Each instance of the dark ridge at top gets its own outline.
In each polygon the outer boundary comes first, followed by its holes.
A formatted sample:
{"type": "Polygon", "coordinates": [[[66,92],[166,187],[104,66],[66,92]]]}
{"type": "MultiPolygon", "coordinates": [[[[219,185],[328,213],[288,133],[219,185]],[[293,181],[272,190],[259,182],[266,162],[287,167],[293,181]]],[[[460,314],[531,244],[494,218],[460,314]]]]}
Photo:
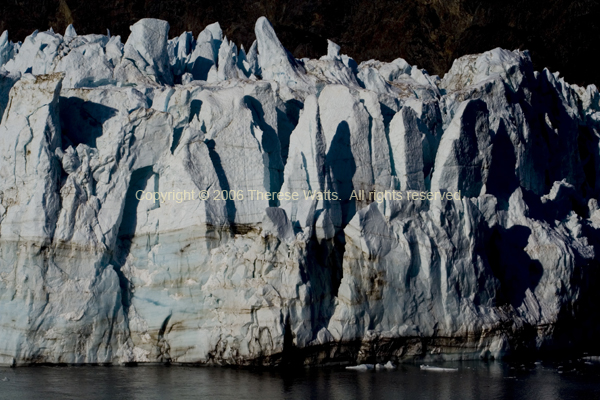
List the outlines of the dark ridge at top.
{"type": "Polygon", "coordinates": [[[484,2],[472,0],[305,0],[285,1],[269,0],[255,1],[221,0],[3,0],[0,4],[0,33],[7,28],[12,41],[22,40],[36,29],[44,30],[50,27],[61,33],[72,22],[79,34],[105,33],[107,28],[125,40],[129,34],[129,26],[141,18],[150,17],[167,20],[171,26],[170,37],[191,29],[196,36],[207,24],[218,21],[229,38],[248,47],[254,39],[254,23],[262,14],[270,20],[283,44],[297,57],[317,57],[326,54],[326,38],[342,45],[341,51],[360,61],[371,59],[390,61],[399,57],[441,76],[449,69],[453,60],[463,55],[482,52],[497,47],[530,50],[536,70],[546,67],[553,71],[559,71],[570,82],[580,84],[600,83],[600,70],[593,61],[600,35],[600,2],[593,0],[509,0],[484,2]]]}

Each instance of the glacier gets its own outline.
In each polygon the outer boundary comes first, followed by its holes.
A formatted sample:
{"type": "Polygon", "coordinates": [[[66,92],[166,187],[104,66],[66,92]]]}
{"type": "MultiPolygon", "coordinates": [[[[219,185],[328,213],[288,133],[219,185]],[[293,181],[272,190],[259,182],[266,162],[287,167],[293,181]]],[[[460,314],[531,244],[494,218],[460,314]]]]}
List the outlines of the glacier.
{"type": "Polygon", "coordinates": [[[256,21],[256,40],[247,51],[227,39],[216,22],[194,37],[190,31],[169,40],[169,23],[151,18],[138,21],[124,45],[118,35],[78,35],[71,25],[64,34],[36,31],[20,43],[12,43],[5,31],[0,40],[0,365],[44,364],[195,363],[213,365],[314,365],[499,358],[517,354],[538,354],[591,347],[598,332],[600,221],[600,95],[596,87],[570,85],[556,73],[534,71],[528,51],[497,49],[457,59],[443,79],[402,60],[356,62],[329,40],[327,54],[319,59],[296,59],[283,47],[267,18],[256,21]],[[207,199],[174,200],[176,192],[210,193],[207,199]],[[259,193],[301,193],[297,196],[251,196],[259,193]],[[404,193],[403,200],[376,194],[385,192],[404,193]],[[172,198],[143,197],[144,193],[174,194],[172,198]]]}

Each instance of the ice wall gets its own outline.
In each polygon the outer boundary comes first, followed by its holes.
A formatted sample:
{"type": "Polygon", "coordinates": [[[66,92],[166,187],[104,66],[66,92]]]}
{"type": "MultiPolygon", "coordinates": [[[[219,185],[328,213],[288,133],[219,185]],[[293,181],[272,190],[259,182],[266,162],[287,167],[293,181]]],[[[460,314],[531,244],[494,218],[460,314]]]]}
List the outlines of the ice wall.
{"type": "Polygon", "coordinates": [[[10,43],[7,33],[0,36],[0,287],[0,364],[13,365],[32,363],[109,363],[154,362],[275,365],[280,363],[383,362],[388,360],[499,357],[511,353],[585,347],[598,332],[597,300],[600,213],[597,200],[600,189],[600,97],[595,86],[580,88],[547,71],[534,72],[528,52],[498,49],[458,59],[442,80],[402,60],[355,62],[330,41],[327,55],[318,60],[297,60],[282,46],[266,18],[256,22],[256,41],[247,52],[227,40],[218,24],[210,25],[195,38],[190,32],[169,40],[167,22],[149,19],[138,21],[124,45],[119,36],[77,35],[72,26],[63,34],[36,31],[21,44],[10,43]]]}

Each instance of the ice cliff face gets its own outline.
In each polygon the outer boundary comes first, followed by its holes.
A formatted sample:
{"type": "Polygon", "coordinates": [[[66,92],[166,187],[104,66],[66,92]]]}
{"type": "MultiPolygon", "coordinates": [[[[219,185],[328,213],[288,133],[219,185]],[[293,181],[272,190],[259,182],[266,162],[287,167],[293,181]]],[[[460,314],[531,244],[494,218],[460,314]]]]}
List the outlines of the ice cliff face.
{"type": "Polygon", "coordinates": [[[256,41],[247,52],[224,37],[218,23],[209,26],[195,39],[190,32],[168,41],[168,23],[145,18],[134,25],[124,46],[119,37],[96,35],[78,36],[71,26],[63,35],[36,31],[21,44],[10,43],[5,32],[0,38],[0,316],[0,364],[172,362],[176,363],[255,364],[354,362],[433,358],[497,357],[521,351],[577,347],[598,333],[596,303],[600,244],[600,96],[596,87],[578,88],[546,70],[534,73],[528,53],[498,49],[458,59],[442,80],[399,59],[391,63],[371,61],[358,65],[330,41],[327,55],[318,60],[297,60],[282,46],[267,19],[256,21],[256,41]],[[175,194],[194,190],[196,198],[176,201],[175,194]],[[458,193],[460,197],[427,198],[427,193],[458,193]],[[385,190],[403,194],[402,200],[385,195],[385,190]],[[307,199],[307,191],[321,194],[307,199]],[[208,190],[208,200],[197,198],[208,190]]]}

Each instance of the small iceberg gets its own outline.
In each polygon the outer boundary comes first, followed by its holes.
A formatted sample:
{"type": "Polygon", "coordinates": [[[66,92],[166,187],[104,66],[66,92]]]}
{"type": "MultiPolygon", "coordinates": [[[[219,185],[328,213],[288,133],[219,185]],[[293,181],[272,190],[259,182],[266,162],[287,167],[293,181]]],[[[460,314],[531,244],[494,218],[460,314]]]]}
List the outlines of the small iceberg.
{"type": "Polygon", "coordinates": [[[389,361],[385,364],[376,364],[375,369],[378,370],[389,370],[396,369],[396,366],[390,361],[389,361]]]}
{"type": "Polygon", "coordinates": [[[346,369],[351,370],[363,371],[372,370],[374,369],[374,364],[359,364],[361,365],[353,366],[347,366],[346,369]]]}
{"type": "Polygon", "coordinates": [[[458,368],[445,368],[432,366],[426,365],[421,365],[420,368],[422,370],[434,371],[439,372],[454,372],[458,371],[458,368]]]}
{"type": "Polygon", "coordinates": [[[390,361],[389,361],[385,364],[379,364],[381,363],[373,364],[362,364],[355,366],[347,366],[346,369],[351,370],[363,371],[374,370],[372,369],[379,370],[390,370],[398,368],[390,361]]]}
{"type": "Polygon", "coordinates": [[[600,363],[600,356],[586,356],[581,358],[584,360],[587,364],[587,362],[592,363],[600,363]]]}

